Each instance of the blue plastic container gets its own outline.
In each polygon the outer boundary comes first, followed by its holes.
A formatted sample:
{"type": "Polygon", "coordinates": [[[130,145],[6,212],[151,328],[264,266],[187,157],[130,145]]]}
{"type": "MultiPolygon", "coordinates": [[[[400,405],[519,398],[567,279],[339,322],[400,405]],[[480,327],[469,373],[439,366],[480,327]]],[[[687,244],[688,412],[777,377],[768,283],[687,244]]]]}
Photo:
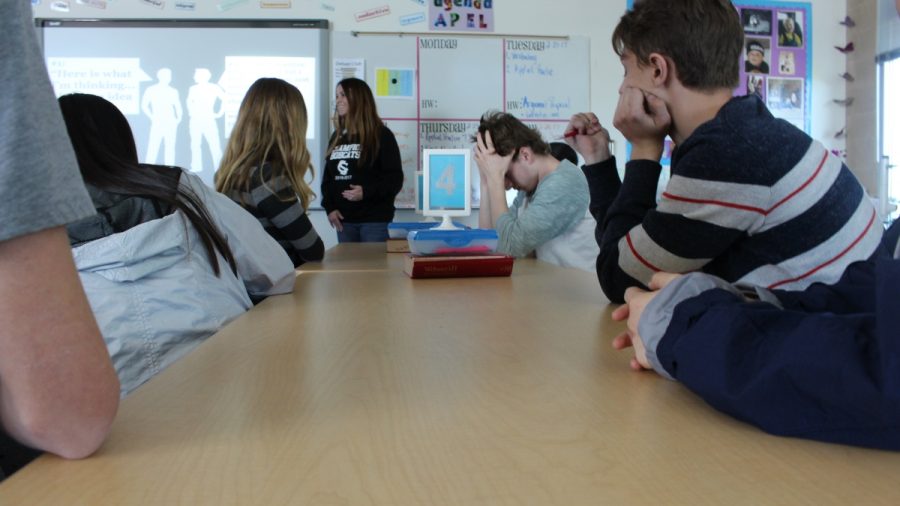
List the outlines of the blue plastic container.
{"type": "Polygon", "coordinates": [[[432,230],[431,229],[410,231],[408,238],[411,253],[417,255],[480,255],[496,253],[498,238],[496,230],[490,229],[444,230],[432,230]]]}

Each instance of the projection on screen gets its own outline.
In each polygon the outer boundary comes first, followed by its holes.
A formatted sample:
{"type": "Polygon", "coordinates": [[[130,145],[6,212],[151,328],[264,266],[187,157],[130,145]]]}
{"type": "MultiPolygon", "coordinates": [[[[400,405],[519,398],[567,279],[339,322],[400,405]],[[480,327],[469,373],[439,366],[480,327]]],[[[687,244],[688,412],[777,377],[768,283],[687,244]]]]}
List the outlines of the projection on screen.
{"type": "Polygon", "coordinates": [[[216,26],[204,27],[119,27],[106,25],[94,27],[44,26],[43,31],[44,52],[50,77],[57,96],[78,92],[99,95],[113,102],[126,116],[133,130],[141,162],[179,166],[199,174],[210,185],[237,117],[239,106],[249,86],[259,77],[278,77],[295,85],[305,98],[309,119],[307,138],[314,160],[322,159],[316,138],[320,112],[317,102],[319,40],[315,30],[216,26]]]}

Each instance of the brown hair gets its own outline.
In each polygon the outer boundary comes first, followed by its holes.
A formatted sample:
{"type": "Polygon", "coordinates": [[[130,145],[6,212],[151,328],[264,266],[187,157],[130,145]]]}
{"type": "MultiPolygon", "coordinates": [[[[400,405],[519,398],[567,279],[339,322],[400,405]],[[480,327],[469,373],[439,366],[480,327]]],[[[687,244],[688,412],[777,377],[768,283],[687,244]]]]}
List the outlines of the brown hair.
{"type": "MultiPolygon", "coordinates": [[[[518,119],[510,114],[497,111],[488,111],[481,118],[477,133],[484,135],[486,131],[490,133],[494,148],[498,155],[505,156],[512,154],[514,161],[518,156],[519,150],[523,147],[528,147],[537,155],[550,155],[550,147],[543,139],[538,131],[527,126],[518,119]]],[[[474,136],[471,141],[477,141],[474,136]]]]}
{"type": "Polygon", "coordinates": [[[614,31],[612,38],[613,49],[621,58],[627,50],[634,54],[639,65],[648,65],[650,53],[658,53],[670,59],[674,63],[676,76],[685,87],[698,90],[709,90],[719,88],[733,88],[738,85],[740,56],[743,48],[743,31],[737,11],[730,0],[643,0],[636,3],[632,10],[623,15],[614,31]]]}
{"type": "MultiPolygon", "coordinates": [[[[315,196],[306,179],[307,173],[313,178],[313,169],[306,143],[306,135],[308,122],[306,105],[301,92],[291,84],[278,78],[260,78],[250,86],[242,102],[222,160],[214,178],[216,190],[227,194],[234,190],[248,191],[251,170],[268,162],[271,168],[270,178],[286,177],[290,182],[295,194],[278,194],[280,200],[289,201],[299,197],[303,209],[307,209],[315,196]]],[[[270,187],[268,180],[263,182],[270,187]]]]}
{"type": "Polygon", "coordinates": [[[365,166],[367,162],[376,158],[380,147],[381,128],[384,126],[378,114],[373,94],[365,81],[355,78],[347,78],[340,81],[337,86],[341,87],[348,103],[348,111],[344,117],[339,116],[336,111],[333,117],[333,122],[335,133],[326,153],[326,158],[330,155],[343,136],[352,139],[360,143],[360,164],[365,166]]]}

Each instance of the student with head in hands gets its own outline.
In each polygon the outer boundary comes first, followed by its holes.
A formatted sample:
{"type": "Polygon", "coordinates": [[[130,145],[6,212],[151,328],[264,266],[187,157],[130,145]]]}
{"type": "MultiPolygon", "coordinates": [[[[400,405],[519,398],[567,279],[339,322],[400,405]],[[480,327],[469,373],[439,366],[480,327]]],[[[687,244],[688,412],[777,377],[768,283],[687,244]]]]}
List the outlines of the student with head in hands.
{"type": "Polygon", "coordinates": [[[67,458],[83,458],[94,452],[106,438],[118,407],[119,384],[103,340],[80,283],[66,238],[64,225],[95,213],[78,171],[35,35],[30,4],[24,0],[12,0],[0,3],[0,130],[0,224],[0,408],[0,481],[37,455],[32,449],[42,450],[67,458]]]}
{"type": "Polygon", "coordinates": [[[123,114],[110,102],[95,95],[75,94],[60,97],[59,103],[80,169],[97,214],[68,225],[68,233],[76,266],[120,380],[123,397],[190,351],[224,325],[252,307],[251,298],[291,292],[294,280],[293,266],[285,253],[252,216],[225,196],[211,190],[198,177],[176,167],[139,164],[132,132],[123,114]]]}
{"type": "Polygon", "coordinates": [[[335,98],[336,104],[333,122],[335,130],[329,142],[321,186],[322,204],[331,225],[337,232],[338,242],[382,242],[388,240],[387,224],[393,220],[395,210],[394,201],[403,184],[402,165],[399,148],[395,136],[379,118],[373,94],[366,82],[355,78],[345,78],[337,84],[335,98]]]}
{"type": "Polygon", "coordinates": [[[633,146],[621,181],[608,148],[608,133],[593,113],[575,114],[568,125],[569,141],[586,160],[585,171],[591,190],[591,209],[597,221],[596,239],[601,249],[595,266],[601,286],[610,300],[622,303],[626,287],[647,285],[655,272],[708,272],[731,282],[800,291],[816,281],[835,283],[850,263],[868,258],[875,252],[883,232],[877,213],[865,190],[839,157],[786,121],[774,118],[757,95],[733,97],[733,89],[738,85],[743,33],[735,8],[729,0],[643,0],[622,17],[612,37],[614,50],[619,54],[625,72],[613,123],[633,146]],[[670,180],[657,204],[656,190],[661,171],[660,160],[667,134],[675,141],[670,180]]]}
{"type": "Polygon", "coordinates": [[[320,261],[324,255],[324,244],[306,214],[315,196],[307,181],[314,174],[306,141],[308,119],[305,101],[300,91],[290,83],[276,78],[260,78],[250,86],[242,102],[234,128],[231,133],[221,165],[215,176],[216,189],[227,195],[257,218],[268,233],[281,245],[296,267],[310,261],[320,261]]]}
{"type": "Polygon", "coordinates": [[[488,112],[482,118],[474,140],[476,144],[474,157],[480,173],[481,192],[479,228],[496,228],[499,238],[497,251],[521,258],[534,252],[539,259],[563,266],[592,270],[598,250],[592,234],[595,224],[588,212],[589,195],[585,176],[570,160],[558,160],[539,133],[508,113],[488,112]],[[511,207],[507,205],[506,192],[510,187],[519,191],[511,207]]]}

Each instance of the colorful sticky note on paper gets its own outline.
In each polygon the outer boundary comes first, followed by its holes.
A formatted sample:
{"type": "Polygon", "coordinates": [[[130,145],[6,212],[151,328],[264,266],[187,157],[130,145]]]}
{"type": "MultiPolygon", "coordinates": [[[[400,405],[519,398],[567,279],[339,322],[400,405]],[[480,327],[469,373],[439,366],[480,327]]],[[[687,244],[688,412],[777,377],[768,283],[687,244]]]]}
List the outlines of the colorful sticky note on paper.
{"type": "Polygon", "coordinates": [[[391,69],[381,68],[375,70],[376,78],[376,96],[383,98],[414,98],[414,82],[415,74],[413,69],[391,69]]]}

